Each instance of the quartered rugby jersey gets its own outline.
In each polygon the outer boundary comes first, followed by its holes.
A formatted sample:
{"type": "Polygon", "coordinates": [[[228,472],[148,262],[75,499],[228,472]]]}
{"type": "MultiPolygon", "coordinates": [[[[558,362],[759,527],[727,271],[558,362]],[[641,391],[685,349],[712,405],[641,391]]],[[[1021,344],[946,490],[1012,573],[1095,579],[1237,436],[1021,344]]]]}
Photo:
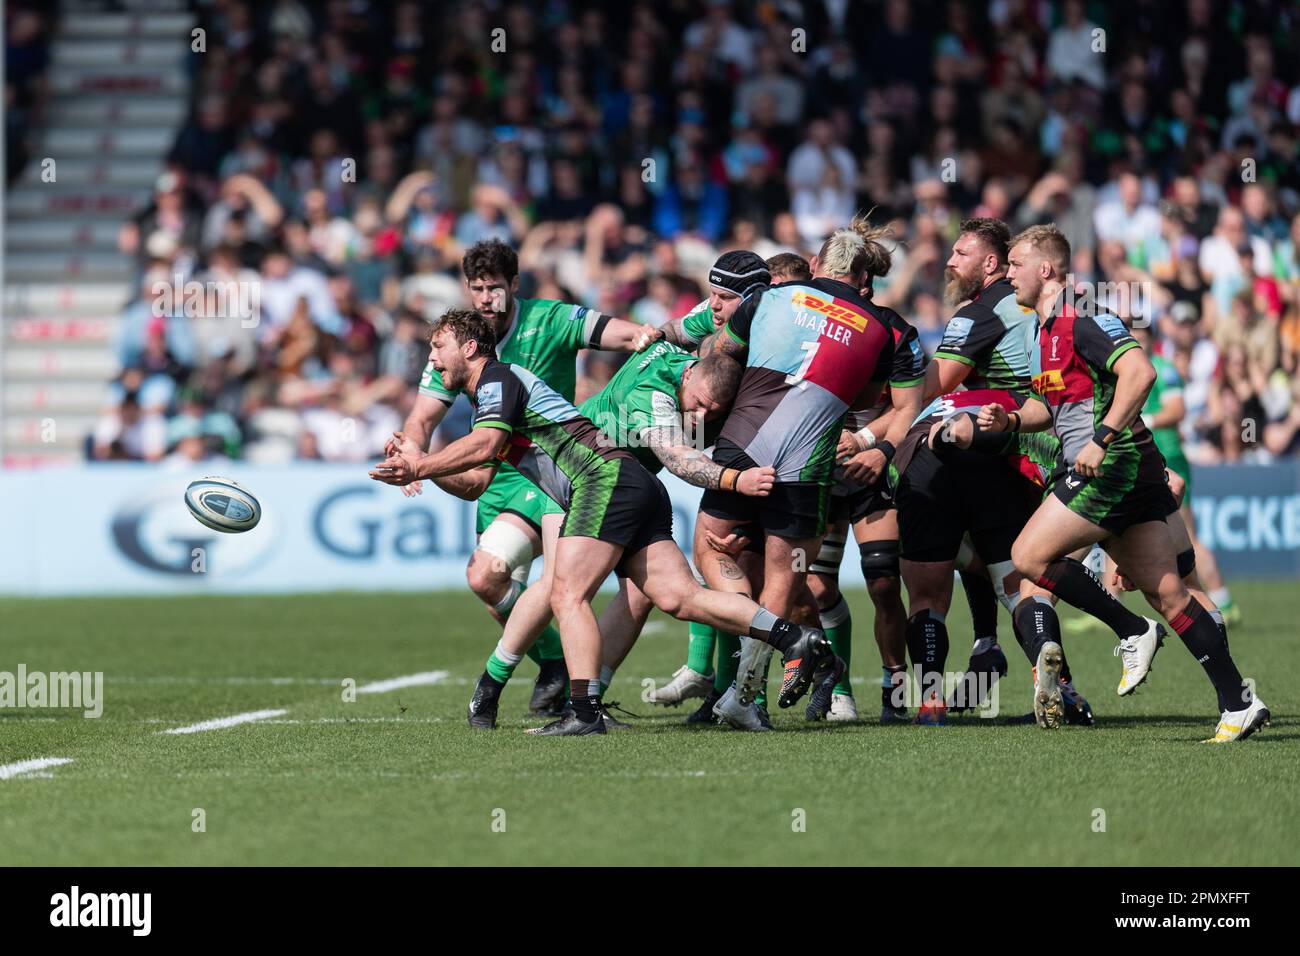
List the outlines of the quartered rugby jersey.
{"type": "Polygon", "coordinates": [[[972,368],[965,381],[967,388],[1023,389],[1027,387],[1031,372],[1031,357],[1036,345],[1037,317],[1034,309],[1021,306],[1016,302],[1014,290],[1006,279],[1000,279],[982,290],[947,322],[941,343],[934,353],[935,358],[960,362],[972,368]]]}
{"type": "MultiPolygon", "coordinates": [[[[1033,365],[1033,391],[1048,407],[1052,416],[1054,430],[1061,441],[1065,460],[1072,465],[1091,438],[1111,406],[1117,377],[1111,368],[1124,353],[1140,347],[1118,316],[1108,313],[1079,317],[1071,304],[1063,303],[1060,308],[1042,327],[1033,365]]],[[[1135,474],[1137,461],[1160,456],[1149,431],[1139,417],[1115,437],[1107,448],[1104,469],[1120,463],[1118,478],[1127,473],[1127,465],[1132,464],[1135,474]]]]}
{"type": "MultiPolygon", "coordinates": [[[[576,386],[576,358],[579,350],[595,347],[609,318],[598,311],[581,306],[552,300],[516,299],[513,319],[507,332],[496,346],[499,360],[533,372],[570,403],[574,400],[576,386]]],[[[460,392],[451,392],[445,387],[439,374],[430,361],[426,366],[419,385],[420,392],[440,398],[450,404],[460,392]]]]}
{"type": "Polygon", "coordinates": [[[893,367],[894,336],[875,308],[850,285],[828,278],[816,278],[803,282],[784,283],[744,299],[725,327],[726,334],[747,347],[746,366],[733,407],[722,429],[719,441],[730,441],[756,463],[775,467],[777,482],[824,482],[831,476],[839,434],[847,410],[869,383],[886,383],[893,367]]]}
{"type": "Polygon", "coordinates": [[[844,427],[856,432],[878,418],[891,404],[890,389],[911,387],[921,384],[925,379],[926,358],[915,328],[893,309],[882,306],[876,306],[877,313],[888,323],[894,337],[894,352],[892,368],[888,382],[879,399],[870,409],[850,411],[844,427]]]}
{"type": "Polygon", "coordinates": [[[578,411],[597,426],[613,445],[630,451],[652,474],[664,467],[657,455],[645,443],[646,433],[655,428],[669,428],[681,433],[679,443],[693,445],[702,450],[710,444],[719,427],[710,422],[701,435],[694,430],[694,421],[685,419],[679,404],[679,391],[686,371],[698,357],[662,340],[645,352],[631,356],[602,390],[584,402],[578,411]]]}
{"type": "Polygon", "coordinates": [[[508,431],[511,437],[498,458],[517,469],[557,503],[568,510],[574,485],[598,471],[604,462],[618,458],[633,458],[629,453],[615,447],[568,401],[533,373],[518,366],[498,361],[489,361],[481,373],[473,398],[475,413],[473,428],[492,427],[508,431]]]}

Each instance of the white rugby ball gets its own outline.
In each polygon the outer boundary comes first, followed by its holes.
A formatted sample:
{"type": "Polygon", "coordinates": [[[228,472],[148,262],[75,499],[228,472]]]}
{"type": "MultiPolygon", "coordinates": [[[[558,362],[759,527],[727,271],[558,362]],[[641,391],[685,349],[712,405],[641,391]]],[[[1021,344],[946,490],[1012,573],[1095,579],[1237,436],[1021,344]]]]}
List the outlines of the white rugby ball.
{"type": "Polygon", "coordinates": [[[185,491],[185,502],[192,515],[202,524],[216,531],[227,533],[245,532],[255,527],[261,519],[261,506],[254,495],[232,480],[223,477],[209,476],[193,481],[185,491]]]}

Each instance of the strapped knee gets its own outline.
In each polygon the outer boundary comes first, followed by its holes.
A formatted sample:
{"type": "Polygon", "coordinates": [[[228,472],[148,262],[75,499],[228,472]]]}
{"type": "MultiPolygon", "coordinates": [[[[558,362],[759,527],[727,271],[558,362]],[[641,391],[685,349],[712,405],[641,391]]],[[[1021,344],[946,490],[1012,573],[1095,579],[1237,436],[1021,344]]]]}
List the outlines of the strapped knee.
{"type": "Polygon", "coordinates": [[[899,576],[899,543],[895,540],[879,540],[860,543],[861,566],[864,577],[868,582],[879,579],[899,576]]]}
{"type": "Polygon", "coordinates": [[[477,549],[499,560],[503,564],[508,575],[519,581],[521,568],[524,581],[533,560],[533,545],[527,533],[511,522],[498,520],[492,522],[479,537],[477,549]]]}

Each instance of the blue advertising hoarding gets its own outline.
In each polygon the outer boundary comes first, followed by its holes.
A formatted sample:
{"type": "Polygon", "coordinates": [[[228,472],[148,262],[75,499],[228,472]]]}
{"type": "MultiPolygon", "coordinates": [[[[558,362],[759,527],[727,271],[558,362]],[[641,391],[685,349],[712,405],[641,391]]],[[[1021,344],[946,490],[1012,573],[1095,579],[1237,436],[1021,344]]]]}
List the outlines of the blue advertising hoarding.
{"type": "MultiPolygon", "coordinates": [[[[215,533],[193,520],[181,500],[187,483],[202,475],[142,465],[102,465],[67,469],[0,472],[0,593],[11,595],[148,594],[444,589],[464,587],[464,566],[474,544],[474,505],[430,489],[413,498],[366,478],[366,466],[304,464],[275,468],[233,464],[222,469],[260,496],[264,519],[254,531],[239,535],[215,533]]],[[[1202,538],[1216,553],[1227,578],[1300,578],[1300,466],[1290,462],[1276,465],[1200,468],[1193,475],[1192,504],[1202,538]]],[[[666,475],[674,507],[674,530],[679,543],[688,550],[700,491],[666,475]]],[[[842,583],[850,588],[864,583],[851,546],[842,568],[842,583]]]]}

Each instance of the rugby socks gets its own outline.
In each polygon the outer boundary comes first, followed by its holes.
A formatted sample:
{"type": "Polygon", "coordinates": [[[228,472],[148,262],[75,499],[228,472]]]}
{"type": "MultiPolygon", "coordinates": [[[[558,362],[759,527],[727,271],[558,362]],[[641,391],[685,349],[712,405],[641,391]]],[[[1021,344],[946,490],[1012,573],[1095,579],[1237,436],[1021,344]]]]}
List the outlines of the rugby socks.
{"type": "Polygon", "coordinates": [[[984,575],[962,570],[960,576],[970,610],[975,639],[990,638],[996,643],[997,638],[998,600],[992,584],[984,575]]]}
{"type": "Polygon", "coordinates": [[[944,683],[944,669],[949,649],[949,639],[944,616],[933,610],[920,611],[908,619],[906,627],[906,640],[915,673],[919,682],[922,704],[935,694],[942,700],[945,692],[944,683]]]}
{"type": "Polygon", "coordinates": [[[602,693],[599,679],[570,679],[570,700],[575,716],[584,723],[592,723],[599,719],[602,693]]]}
{"type": "Polygon", "coordinates": [[[834,693],[848,695],[852,694],[849,668],[851,664],[851,642],[852,620],[849,606],[842,593],[834,605],[820,612],[820,623],[836,655],[843,659],[846,666],[844,675],[834,688],[834,693]]]}
{"type": "Polygon", "coordinates": [[[1169,622],[1189,651],[1202,666],[1215,689],[1220,711],[1240,711],[1249,703],[1249,694],[1244,688],[1244,682],[1229,653],[1226,641],[1210,615],[1194,597],[1182,611],[1169,622]]]}
{"type": "Polygon", "coordinates": [[[882,665],[882,703],[899,710],[905,709],[907,705],[907,671],[905,663],[898,665],[882,665]]]}
{"type": "Polygon", "coordinates": [[[613,679],[615,673],[614,669],[607,665],[602,664],[600,671],[599,684],[599,689],[602,696],[608,689],[613,679]]]}
{"type": "Polygon", "coordinates": [[[539,664],[543,661],[563,660],[564,656],[560,635],[554,624],[548,624],[530,651],[529,656],[539,664]],[[538,657],[533,657],[532,651],[537,651],[538,657]]]}
{"type": "MultiPolygon", "coordinates": [[[[801,628],[789,621],[778,617],[760,606],[750,623],[749,636],[772,646],[785,655],[789,649],[801,636],[801,628]]],[[[767,709],[767,673],[771,658],[769,657],[764,669],[763,686],[755,696],[755,703],[761,708],[767,709]]]]}
{"type": "Polygon", "coordinates": [[[522,659],[522,655],[514,654],[504,649],[503,642],[498,642],[498,644],[486,662],[485,669],[487,673],[493,680],[502,685],[506,684],[512,676],[515,669],[522,659]]]}
{"type": "Polygon", "coordinates": [[[1060,644],[1061,640],[1060,624],[1056,612],[1049,599],[1041,596],[1035,596],[1019,603],[1013,616],[1013,621],[1020,643],[1031,663],[1036,666],[1037,658],[1043,644],[1050,641],[1060,644]]]}
{"type": "Polygon", "coordinates": [[[1215,609],[1207,611],[1215,622],[1224,640],[1225,646],[1227,646],[1228,638],[1227,627],[1222,610],[1216,607],[1215,609]]]}
{"type": "Polygon", "coordinates": [[[715,677],[713,686],[715,691],[720,694],[725,692],[736,678],[739,664],[740,644],[740,638],[736,635],[715,631],[717,639],[716,644],[717,653],[715,677]]]}
{"type": "MultiPolygon", "coordinates": [[[[689,637],[687,667],[698,674],[705,675],[710,673],[719,632],[712,627],[694,622],[689,622],[689,637]]],[[[720,651],[718,661],[720,671],[722,660],[720,651]]]]}
{"type": "Polygon", "coordinates": [[[749,636],[771,645],[784,654],[800,635],[800,629],[790,622],[779,618],[771,612],[760,606],[751,621],[749,627],[749,636]]]}
{"type": "Polygon", "coordinates": [[[1103,588],[1098,580],[1082,563],[1070,558],[1061,558],[1051,563],[1036,582],[1038,586],[1052,593],[1072,606],[1089,614],[1106,624],[1120,639],[1145,633],[1149,625],[1144,619],[1130,610],[1103,588]]]}

